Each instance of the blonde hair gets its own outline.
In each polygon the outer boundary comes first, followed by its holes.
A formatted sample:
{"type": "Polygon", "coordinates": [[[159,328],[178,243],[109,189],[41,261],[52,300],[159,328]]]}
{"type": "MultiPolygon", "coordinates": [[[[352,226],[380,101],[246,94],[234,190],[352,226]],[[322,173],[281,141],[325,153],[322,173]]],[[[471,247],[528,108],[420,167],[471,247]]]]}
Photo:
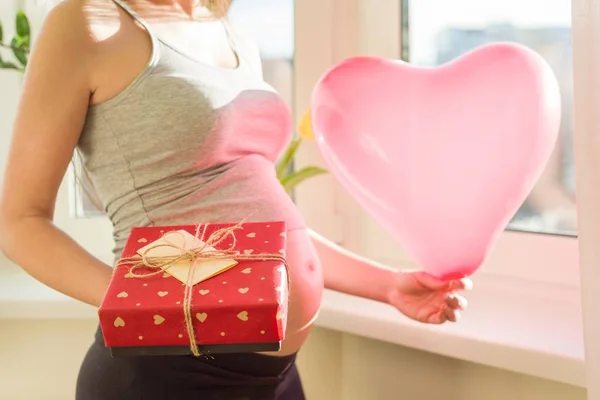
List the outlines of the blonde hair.
{"type": "MultiPolygon", "coordinates": [[[[212,14],[216,17],[222,17],[226,15],[233,0],[200,0],[198,3],[210,10],[212,14]]],[[[50,9],[55,6],[63,0],[37,0],[41,2],[45,9],[44,11],[46,12],[50,9]]],[[[129,3],[131,0],[120,0],[125,3],[129,3]]],[[[106,0],[109,1],[113,0],[106,0]]]]}
{"type": "MultiPolygon", "coordinates": [[[[199,0],[199,4],[205,7],[210,10],[212,14],[218,17],[221,17],[227,14],[229,8],[231,4],[232,0],[199,0]]],[[[126,3],[130,0],[121,0],[126,3]]]]}
{"type": "Polygon", "coordinates": [[[202,0],[201,3],[210,10],[212,14],[218,17],[221,17],[226,15],[228,11],[231,4],[232,0],[202,0]]]}

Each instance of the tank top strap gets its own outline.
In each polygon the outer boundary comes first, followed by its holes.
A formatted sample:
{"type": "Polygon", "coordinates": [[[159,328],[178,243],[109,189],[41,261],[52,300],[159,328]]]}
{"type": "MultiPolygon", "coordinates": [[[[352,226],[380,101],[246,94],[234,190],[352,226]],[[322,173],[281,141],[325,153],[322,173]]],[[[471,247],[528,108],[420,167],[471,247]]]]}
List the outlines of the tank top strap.
{"type": "Polygon", "coordinates": [[[152,31],[149,26],[144,19],[139,16],[131,7],[126,4],[125,4],[123,0],[112,0],[115,4],[127,14],[130,16],[137,22],[144,27],[148,33],[152,36],[154,36],[153,32],[152,31]]]}
{"type": "Polygon", "coordinates": [[[152,57],[151,64],[155,64],[160,56],[159,45],[159,39],[157,35],[146,21],[142,18],[128,5],[122,0],[112,0],[116,5],[144,28],[148,34],[152,43],[152,57]]]}
{"type": "MultiPolygon", "coordinates": [[[[247,44],[244,40],[243,36],[240,36],[238,32],[233,28],[227,17],[219,19],[224,26],[228,39],[229,45],[235,53],[241,65],[248,65],[251,70],[258,74],[262,78],[262,65],[257,65],[257,60],[252,51],[249,51],[247,44]]],[[[260,59],[259,57],[258,64],[260,64],[260,59]]]]}
{"type": "Polygon", "coordinates": [[[235,37],[235,33],[229,22],[227,18],[225,17],[226,18],[221,18],[221,21],[225,29],[230,47],[236,52],[238,51],[238,45],[237,41],[235,37]]]}

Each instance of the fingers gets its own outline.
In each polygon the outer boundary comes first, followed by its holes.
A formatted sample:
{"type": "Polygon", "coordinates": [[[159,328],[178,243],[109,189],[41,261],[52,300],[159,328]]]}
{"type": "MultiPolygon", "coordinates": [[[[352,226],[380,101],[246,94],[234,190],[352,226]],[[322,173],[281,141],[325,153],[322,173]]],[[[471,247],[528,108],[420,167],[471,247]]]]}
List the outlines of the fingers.
{"type": "Polygon", "coordinates": [[[443,306],[439,312],[431,316],[428,321],[429,323],[438,325],[443,324],[447,322],[458,322],[461,317],[461,312],[457,309],[453,309],[447,306],[443,306]]]}
{"type": "Polygon", "coordinates": [[[439,323],[443,323],[447,321],[454,322],[458,322],[461,318],[461,311],[467,307],[467,300],[463,297],[459,295],[455,294],[449,294],[446,296],[445,303],[439,315],[439,323]]]}
{"type": "Polygon", "coordinates": [[[459,295],[455,294],[448,294],[446,297],[446,306],[452,310],[463,310],[467,307],[468,303],[466,299],[463,297],[459,295]]]}
{"type": "Polygon", "coordinates": [[[439,291],[439,290],[446,291],[468,291],[473,288],[473,284],[470,278],[465,277],[457,279],[445,279],[439,278],[424,272],[418,272],[414,273],[414,277],[423,285],[428,288],[432,290],[439,291]]]}
{"type": "Polygon", "coordinates": [[[461,316],[461,312],[455,309],[452,309],[448,307],[446,307],[443,312],[443,316],[445,320],[452,322],[457,322],[460,320],[461,316]]]}
{"type": "Polygon", "coordinates": [[[468,291],[472,289],[473,288],[473,284],[470,278],[462,278],[460,279],[454,280],[450,282],[450,290],[463,291],[468,291]]]}
{"type": "Polygon", "coordinates": [[[429,274],[422,271],[418,271],[416,272],[410,273],[410,276],[416,280],[420,284],[426,288],[432,290],[436,291],[441,290],[448,290],[450,287],[450,281],[444,280],[429,274]]]}

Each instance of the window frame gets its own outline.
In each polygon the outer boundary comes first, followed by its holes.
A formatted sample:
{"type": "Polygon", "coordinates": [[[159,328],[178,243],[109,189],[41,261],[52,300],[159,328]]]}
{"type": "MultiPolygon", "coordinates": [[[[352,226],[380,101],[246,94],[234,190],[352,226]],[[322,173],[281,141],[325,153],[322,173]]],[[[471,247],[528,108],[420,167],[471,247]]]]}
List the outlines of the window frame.
{"type": "MultiPolygon", "coordinates": [[[[582,303],[586,353],[587,387],[590,398],[600,398],[600,382],[596,378],[600,371],[600,318],[595,309],[600,300],[599,280],[600,248],[600,213],[596,211],[600,196],[600,186],[594,183],[594,171],[600,170],[600,142],[592,132],[600,130],[600,115],[582,104],[599,104],[600,78],[593,73],[600,70],[600,23],[598,18],[599,0],[578,0],[572,2],[572,14],[574,73],[574,98],[575,150],[578,209],[580,227],[577,237],[512,231],[506,231],[499,237],[485,265],[472,277],[479,289],[500,288],[506,293],[517,292],[531,294],[542,299],[551,298],[571,307],[577,314],[582,303]]],[[[346,58],[358,55],[371,55],[400,59],[402,55],[401,19],[401,0],[303,0],[301,8],[297,4],[296,51],[303,54],[311,52],[316,55],[311,62],[296,69],[296,84],[301,87],[296,93],[296,116],[309,106],[311,87],[330,66],[346,58]],[[303,20],[312,22],[310,33],[299,29],[303,20]],[[304,15],[312,8],[319,11],[304,15]],[[390,30],[397,30],[397,35],[390,35],[390,30]]],[[[380,262],[402,269],[412,269],[418,266],[410,258],[348,194],[331,176],[319,189],[320,203],[310,196],[309,191],[316,189],[307,185],[300,204],[310,226],[327,232],[347,249],[380,262]],[[336,214],[324,223],[315,214],[320,207],[336,214]],[[372,245],[366,244],[366,238],[377,237],[372,245]]],[[[300,162],[321,160],[314,145],[301,154],[300,162]]]]}

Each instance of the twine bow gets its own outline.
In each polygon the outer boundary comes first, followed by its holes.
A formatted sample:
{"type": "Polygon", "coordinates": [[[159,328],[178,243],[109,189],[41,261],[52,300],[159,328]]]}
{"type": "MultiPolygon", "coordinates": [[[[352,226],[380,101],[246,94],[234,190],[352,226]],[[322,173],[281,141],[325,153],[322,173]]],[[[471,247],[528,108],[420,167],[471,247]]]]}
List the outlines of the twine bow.
{"type": "MultiPolygon", "coordinates": [[[[141,254],[135,256],[118,259],[117,265],[130,265],[129,276],[136,278],[148,278],[162,273],[174,265],[184,261],[190,264],[184,292],[183,311],[191,351],[194,356],[201,356],[196,340],[192,315],[193,279],[198,260],[207,259],[225,259],[271,261],[280,261],[286,269],[288,289],[289,289],[289,274],[287,261],[283,255],[271,253],[245,254],[235,249],[237,241],[236,240],[235,231],[243,228],[242,222],[233,226],[216,229],[205,241],[204,239],[209,224],[199,224],[196,230],[195,237],[204,243],[200,246],[191,249],[166,241],[149,247],[141,254]],[[161,247],[168,247],[177,249],[180,254],[169,256],[149,256],[149,251],[161,247]],[[228,238],[232,239],[231,245],[227,249],[217,250],[218,246],[228,238]],[[154,271],[142,273],[136,272],[141,269],[149,269],[154,271]]],[[[163,239],[170,233],[180,233],[174,231],[165,233],[163,239]]]]}

